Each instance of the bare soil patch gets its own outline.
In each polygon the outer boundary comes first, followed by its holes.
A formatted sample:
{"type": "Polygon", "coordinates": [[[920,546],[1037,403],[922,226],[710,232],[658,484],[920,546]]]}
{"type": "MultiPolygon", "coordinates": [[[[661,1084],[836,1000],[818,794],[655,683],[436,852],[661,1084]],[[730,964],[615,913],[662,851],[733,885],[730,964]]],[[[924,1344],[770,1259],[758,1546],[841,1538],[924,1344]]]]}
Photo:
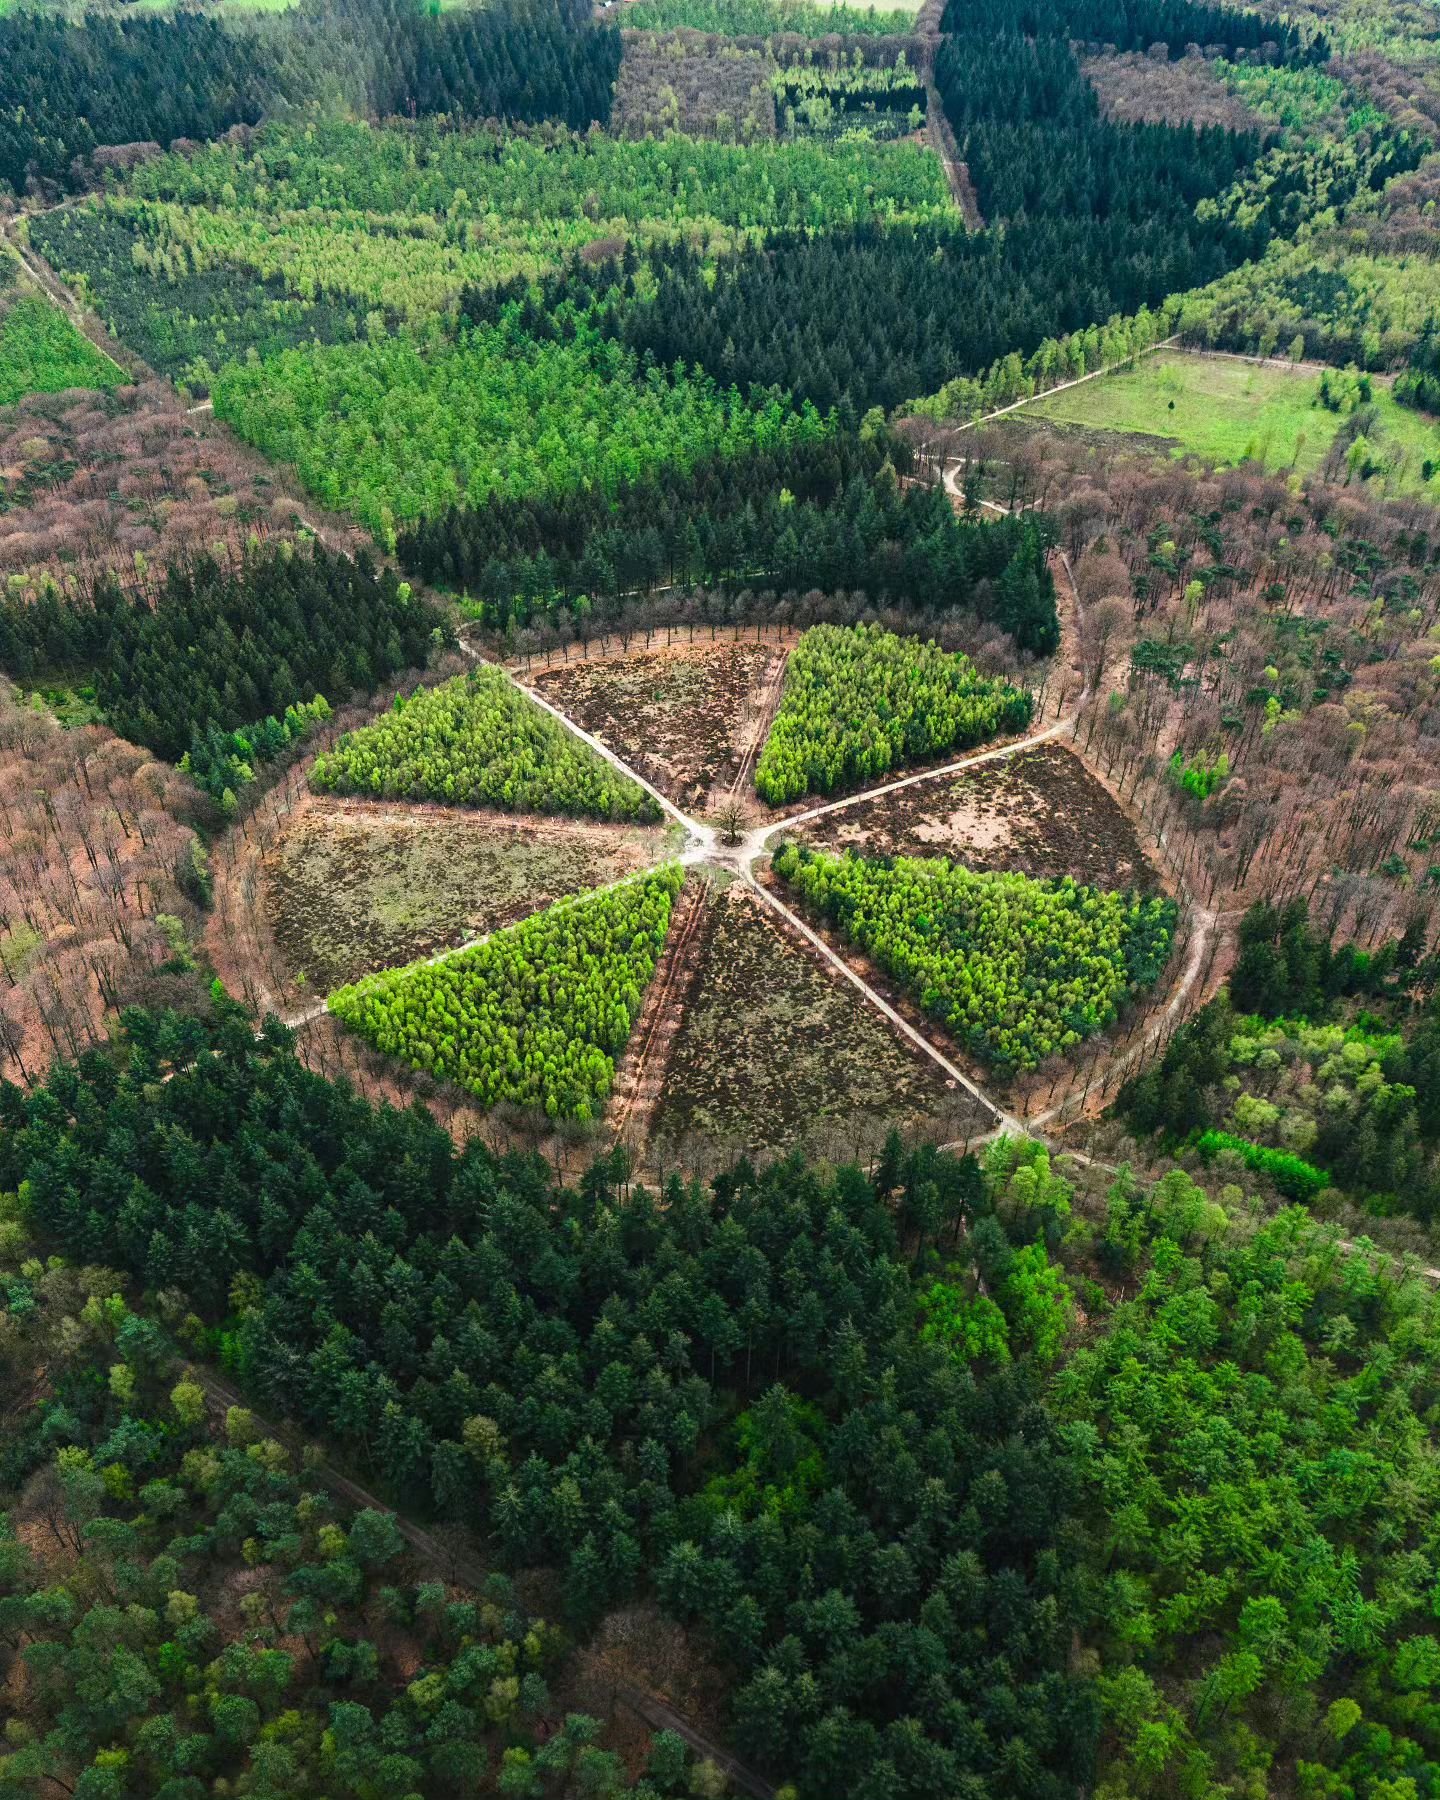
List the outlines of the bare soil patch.
{"type": "Polygon", "coordinates": [[[777,644],[734,640],[713,645],[691,644],[641,651],[627,658],[576,663],[536,673],[533,684],[550,702],[612,749],[676,804],[690,813],[703,812],[735,791],[736,799],[754,800],[745,792],[754,757],[777,700],[786,652],[777,644]]]}
{"type": "Polygon", "coordinates": [[[1164,885],[1131,820],[1075,753],[1060,744],[1048,743],[954,776],[923,783],[837,811],[799,829],[803,840],[838,852],[850,848],[867,855],[943,856],[983,871],[1017,871],[1038,878],[1069,877],[1107,889],[1133,887],[1151,891],[1164,885]]]}
{"type": "Polygon", "coordinates": [[[816,1155],[862,1157],[877,1149],[890,1129],[939,1131],[950,1141],[985,1128],[989,1116],[829,973],[798,940],[793,942],[757,896],[737,883],[716,893],[703,922],[701,943],[649,1133],[652,1163],[720,1164],[744,1154],[763,1158],[801,1147],[816,1155]]]}
{"type": "Polygon", "coordinates": [[[304,972],[309,988],[321,994],[364,973],[424,957],[539,910],[558,898],[615,880],[662,857],[665,834],[655,828],[615,827],[440,808],[409,809],[356,802],[314,803],[299,810],[264,858],[264,902],[280,957],[293,976],[304,972]]]}

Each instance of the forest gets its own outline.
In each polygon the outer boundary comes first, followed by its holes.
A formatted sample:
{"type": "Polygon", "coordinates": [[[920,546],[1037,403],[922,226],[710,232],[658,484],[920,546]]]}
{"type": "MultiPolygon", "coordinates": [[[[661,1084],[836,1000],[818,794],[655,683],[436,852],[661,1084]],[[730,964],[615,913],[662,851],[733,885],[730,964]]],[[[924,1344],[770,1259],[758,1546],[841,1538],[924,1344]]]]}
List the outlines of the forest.
{"type": "Polygon", "coordinates": [[[1034,710],[1031,694],[1005,681],[984,678],[964,654],[942,652],[935,644],[862,625],[849,630],[822,624],[805,633],[787,661],[781,702],[756,765],[755,788],[765,802],[776,806],[806,794],[874,784],[895,768],[1023,730],[1034,710]]]}
{"type": "Polygon", "coordinates": [[[978,873],[942,858],[865,858],[850,853],[838,856],[789,842],[774,853],[774,872],[814,914],[829,921],[946,1026],[956,1041],[1002,1073],[1028,1069],[1109,1027],[1130,998],[1156,984],[1171,953],[1178,908],[1168,897],[1092,890],[1068,879],[1044,883],[1019,874],[978,873]]]}
{"type": "Polygon", "coordinates": [[[486,1107],[502,1102],[555,1118],[589,1119],[600,1111],[613,1081],[615,1061],[626,1043],[662,950],[684,871],[673,865],[552,906],[446,958],[363,978],[329,996],[329,1007],[342,1022],[387,1053],[472,1091],[486,1107]]]}
{"type": "MultiPolygon", "coordinates": [[[[550,1737],[551,1681],[563,1657],[563,1629],[524,1610],[506,1576],[494,1572],[475,1596],[459,1601],[410,1546],[390,1512],[356,1506],[326,1490],[310,1464],[241,1405],[217,1421],[185,1356],[187,1336],[126,1305],[122,1275],[102,1267],[75,1268],[7,1255],[1,1278],[12,1332],[0,1357],[0,1388],[7,1407],[26,1395],[32,1361],[45,1360],[50,1390],[4,1447],[5,1486],[27,1481],[41,1535],[0,1527],[0,1618],[7,1643],[22,1648],[28,1703],[24,1726],[12,1718],[0,1777],[15,1794],[52,1781],[85,1796],[186,1795],[221,1783],[272,1796],[324,1792],[357,1800],[415,1792],[457,1796],[496,1774],[505,1793],[556,1794],[571,1780],[597,1800],[652,1800],[705,1790],[680,1738],[659,1734],[641,1780],[632,1784],[618,1755],[600,1747],[601,1721],[572,1712],[550,1737]]],[[[7,1220],[7,1251],[14,1249],[17,1221],[7,1220]]]]}
{"type": "Polygon", "coordinates": [[[609,819],[658,819],[660,810],[648,795],[521,691],[503,670],[487,665],[439,686],[396,695],[390,711],[358,731],[344,735],[311,765],[309,780],[318,790],[378,798],[429,801],[609,819]]]}
{"type": "MultiPolygon", "coordinates": [[[[1073,1795],[1096,1783],[1149,1800],[1178,1780],[1288,1784],[1313,1797],[1429,1779],[1439,1750],[1428,1710],[1434,1473],[1418,1408],[1433,1382],[1439,1321],[1434,1294],[1374,1257],[1342,1250],[1297,1208],[1271,1219],[1234,1217],[1177,1169],[1148,1186],[1125,1170],[1080,1193],[1038,1145],[1002,1144],[976,1162],[892,1141],[871,1175],[788,1162],[650,1194],[608,1157],[568,1188],[536,1161],[455,1147],[421,1113],[377,1109],[300,1067],[278,1025],[257,1041],[246,1018],[222,1007],[212,1022],[130,1013],[124,1060],[60,1065],[37,1096],[1,1088],[0,1189],[25,1181],[25,1207],[5,1220],[7,1257],[43,1247],[186,1297],[191,1354],[221,1357],[255,1399],[323,1429],[412,1503],[480,1522],[499,1565],[559,1564],[565,1624],[582,1631],[652,1566],[658,1603],[701,1633],[737,1679],[732,1726],[744,1751],[813,1800],[835,1793],[1073,1795]],[[1096,1317],[1086,1343],[1073,1344],[1077,1290],[1096,1317]]],[[[559,1638],[522,1618],[502,1577],[458,1602],[414,1581],[387,1517],[294,1498],[293,1464],[242,1409],[207,1443],[200,1384],[172,1366],[163,1334],[106,1278],[33,1259],[4,1279],[21,1331],[3,1340],[5,1375],[26,1381],[45,1333],[58,1385],[7,1452],[11,1480],[57,1463],[43,1503],[63,1540],[120,1577],[130,1611],[93,1619],[37,1607],[33,1556],[7,1540],[0,1605],[40,1678],[47,1751],[82,1760],[119,1736],[146,1772],[173,1754],[165,1717],[206,1670],[205,1767],[364,1753],[384,1718],[384,1783],[467,1780],[501,1746],[468,1711],[506,1670],[498,1646],[525,1641],[523,1676],[504,1702],[518,1730],[542,1705],[559,1638]],[[245,1541],[258,1577],[251,1617],[223,1658],[209,1633],[210,1568],[245,1541]],[[424,1643],[405,1698],[386,1698],[399,1641],[424,1643]],[[319,1748],[304,1723],[317,1702],[346,1728],[319,1748]],[[264,1732],[283,1699],[301,1715],[285,1733],[264,1732]],[[447,1732],[421,1731],[441,1703],[447,1732]]],[[[667,1743],[648,1779],[662,1795],[675,1777],[667,1743]]],[[[42,1756],[38,1739],[10,1748],[17,1777],[42,1756]]]]}
{"type": "MultiPolygon", "coordinates": [[[[968,232],[958,220],[876,222],[773,234],[762,244],[705,254],[682,242],[653,244],[638,274],[612,284],[608,267],[572,261],[561,277],[543,280],[526,324],[545,331],[544,314],[573,308],[661,365],[695,361],[720,381],[784,388],[824,409],[842,405],[858,415],[876,404],[888,409],[936,390],[959,374],[978,374],[994,363],[1119,312],[1130,313],[1214,278],[1264,248],[1270,233],[1264,210],[1243,228],[1222,215],[1196,216],[1197,201],[1223,191],[1252,160],[1257,146],[1231,133],[1100,125],[1095,133],[1142,133],[1136,142],[1119,136],[1099,165],[1108,191],[1098,193],[1094,149],[1086,140],[1074,153],[1087,172],[1084,190],[1059,187],[1050,125],[1038,126],[1023,163],[1034,171],[1035,191],[991,198],[1010,221],[1005,231],[968,232]]],[[[485,294],[471,290],[463,303],[472,322],[493,321],[520,284],[485,294]]],[[[1092,109],[1095,101],[1071,60],[1073,78],[1092,109]]]]}
{"type": "Polygon", "coordinates": [[[626,25],[638,30],[663,31],[684,28],[732,36],[771,37],[791,32],[814,38],[839,34],[856,36],[905,34],[914,28],[914,10],[850,5],[841,0],[822,0],[815,5],[806,0],[635,0],[625,10],[626,25]]]}
{"type": "Polygon", "coordinates": [[[1313,929],[1303,900],[1281,909],[1257,904],[1241,922],[1239,959],[1226,987],[1175,1037],[1156,1066],[1124,1088],[1117,1104],[1137,1133],[1159,1133],[1172,1148],[1194,1147],[1206,1158],[1228,1151],[1271,1180],[1278,1192],[1324,1209],[1326,1189],[1346,1194],[1363,1215],[1408,1214],[1430,1226],[1440,1207],[1440,1018],[1433,998],[1440,969],[1424,951],[1423,917],[1416,913],[1409,931],[1369,952],[1313,929]]]}
{"type": "Polygon", "coordinates": [[[558,493],[589,479],[606,491],[659,463],[685,469],[703,455],[821,434],[826,424],[812,407],[796,414],[778,395],[755,394],[751,400],[678,362],[665,369],[587,328],[566,343],[537,341],[508,322],[469,330],[428,354],[405,338],[281,354],[267,363],[228,363],[213,384],[215,414],[266,455],[293,464],[322,505],[352,510],[392,548],[396,524],[522,492],[558,493]]]}
{"type": "Polygon", "coordinates": [[[0,1794],[18,1800],[723,1800],[1438,1800],[1440,1659],[1440,945],[1440,349],[1440,79],[1424,0],[1305,0],[1253,10],[1209,0],[632,0],[221,0],[196,8],[0,0],[0,1633],[0,1794]],[[984,416],[1095,373],[1074,395],[984,416]]]}
{"type": "Polygon", "coordinates": [[[404,670],[425,664],[442,616],[388,568],[380,568],[364,553],[354,561],[315,542],[306,550],[284,543],[221,559],[209,555],[170,565],[139,590],[126,590],[112,577],[100,577],[82,601],[52,594],[0,600],[0,670],[20,680],[55,672],[92,674],[99,708],[114,729],[175,763],[211,731],[249,726],[323,694],[338,702],[357,690],[367,692],[404,670]]]}
{"type": "Polygon", "coordinates": [[[1029,654],[1046,654],[1058,636],[1053,580],[1046,565],[1047,523],[1040,520],[961,519],[934,489],[897,482],[911,462],[909,447],[869,424],[860,432],[833,430],[818,438],[796,437],[737,455],[703,457],[685,473],[670,463],[618,484],[612,497],[592,485],[546,499],[524,493],[480,508],[455,508],[397,533],[396,553],[407,573],[465,594],[469,609],[490,629],[503,632],[539,616],[569,613],[579,631],[620,620],[627,602],[662,588],[746,589],[777,592],[843,588],[926,615],[964,608],[998,624],[1029,654]]]}
{"type": "Polygon", "coordinates": [[[29,180],[69,186],[74,164],[91,156],[98,146],[215,138],[235,124],[253,125],[263,112],[272,70],[265,53],[234,38],[216,21],[190,10],[175,18],[90,16],[83,27],[42,11],[23,8],[0,16],[0,182],[21,193],[29,180]]]}
{"type": "Polygon", "coordinates": [[[782,1162],[761,1176],[744,1168],[708,1189],[673,1180],[663,1200],[637,1187],[616,1207],[618,1172],[602,1162],[582,1187],[558,1189],[539,1161],[496,1157],[477,1143],[460,1154],[422,1113],[377,1109],[302,1069],[275,1025],[257,1042],[247,1019],[224,1009],[213,1025],[134,1013],[124,1070],[99,1057],[54,1072],[54,1097],[1,1089],[0,1191],[26,1176],[27,1228],[76,1259],[123,1268],[146,1286],[179,1286],[259,1407],[277,1407],[344,1443],[398,1493],[452,1517],[483,1522],[503,1566],[559,1565],[567,1622],[584,1630],[651,1569],[664,1610],[701,1626],[739,1682],[733,1715],[741,1744],[819,1800],[842,1778],[855,1794],[963,1792],[968,1780],[1007,1800],[1073,1793],[1093,1763],[1099,1717],[1093,1692],[1068,1666],[1069,1619],[1080,1599],[1069,1453],[1041,1394],[1035,1345],[1051,1348],[1067,1302],[1044,1248],[986,1216],[963,1248],[953,1236],[962,1214],[991,1212],[976,1164],[925,1149],[896,1157],[879,1181],[782,1162]],[[942,1339],[919,1335],[890,1187],[965,1282],[977,1260],[1008,1309],[1010,1359],[971,1370],[942,1339]],[[91,1197],[120,1182],[128,1199],[102,1211],[91,1197]],[[173,1070],[150,1106],[135,1106],[142,1087],[173,1070]]]}
{"type": "MultiPolygon", "coordinates": [[[[920,217],[949,210],[943,171],[916,145],[737,145],[674,136],[633,141],[603,134],[510,124],[452,131],[436,120],[377,124],[325,118],[310,128],[272,121],[240,143],[233,139],[146,161],[113,187],[132,198],[268,216],[318,211],[430,219],[450,240],[492,247],[505,236],[507,218],[541,245],[567,220],[590,230],[574,247],[606,239],[611,225],[639,228],[646,223],[776,229],[854,222],[877,214],[920,217]]],[[[201,214],[188,221],[196,231],[207,223],[201,214]]]]}
{"type": "MultiPolygon", "coordinates": [[[[1329,59],[1329,45],[1323,33],[1307,34],[1294,23],[1269,18],[1261,12],[1207,4],[1202,0],[1003,0],[991,15],[991,24],[1026,38],[1108,45],[1122,52],[1148,49],[1163,42],[1173,58],[1193,44],[1222,50],[1229,56],[1258,50],[1287,61],[1323,63],[1329,59]]],[[[975,27],[976,19],[963,0],[949,0],[940,25],[946,34],[959,34],[975,27]]]]}
{"type": "Polygon", "coordinates": [[[177,15],[116,18],[97,11],[80,22],[26,7],[0,15],[0,180],[18,193],[33,185],[80,188],[88,168],[115,166],[105,152],[111,146],[169,147],[177,141],[213,140],[236,125],[251,127],[278,101],[315,101],[337,82],[352,102],[384,116],[444,114],[469,118],[560,119],[579,129],[607,120],[621,51],[618,31],[588,25],[589,9],[574,0],[508,0],[498,5],[441,12],[395,0],[306,0],[264,34],[234,33],[220,20],[183,8],[177,15]]]}

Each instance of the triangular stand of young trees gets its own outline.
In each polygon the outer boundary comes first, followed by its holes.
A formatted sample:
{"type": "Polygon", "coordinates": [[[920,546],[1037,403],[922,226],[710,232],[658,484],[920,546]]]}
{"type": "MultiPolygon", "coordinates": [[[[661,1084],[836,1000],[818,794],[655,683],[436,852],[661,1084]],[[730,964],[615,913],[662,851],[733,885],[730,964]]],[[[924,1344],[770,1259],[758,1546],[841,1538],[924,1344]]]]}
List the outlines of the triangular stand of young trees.
{"type": "Polygon", "coordinates": [[[503,1101],[558,1117],[588,1119],[598,1114],[610,1092],[616,1058],[628,1039],[663,947],[684,871],[676,863],[557,904],[448,957],[370,976],[329,996],[329,1010],[375,1047],[439,1078],[457,1082],[487,1106],[503,1101]]]}

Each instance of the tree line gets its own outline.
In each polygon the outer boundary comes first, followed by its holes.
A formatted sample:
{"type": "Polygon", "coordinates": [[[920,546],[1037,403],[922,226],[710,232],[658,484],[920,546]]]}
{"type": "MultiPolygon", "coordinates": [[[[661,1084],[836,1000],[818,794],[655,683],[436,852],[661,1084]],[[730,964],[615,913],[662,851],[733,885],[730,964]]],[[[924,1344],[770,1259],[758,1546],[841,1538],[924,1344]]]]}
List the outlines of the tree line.
{"type": "Polygon", "coordinates": [[[944,493],[930,485],[900,486],[894,470],[909,468],[909,451],[869,424],[863,431],[833,431],[817,439],[794,438],[736,455],[700,458],[688,472],[669,462],[618,485],[612,499],[596,484],[551,496],[529,492],[493,501],[483,509],[453,507],[398,534],[397,555],[406,572],[467,594],[486,627],[502,632],[548,615],[604,624],[621,616],[626,598],[663,587],[857,590],[881,605],[900,605],[930,615],[964,606],[999,624],[1029,654],[1047,654],[1059,637],[1053,585],[1044,557],[1050,539],[1043,520],[959,520],[944,493]]]}
{"type": "Polygon", "coordinates": [[[255,124],[265,106],[274,64],[262,47],[239,40],[213,19],[188,9],[174,16],[118,19],[110,15],[88,14],[83,24],[37,9],[23,8],[0,17],[0,182],[21,194],[33,180],[67,187],[77,182],[71,166],[104,145],[214,137],[236,124],[255,124]]]}
{"type": "Polygon", "coordinates": [[[112,575],[101,576],[83,598],[64,598],[53,592],[0,600],[0,670],[24,682],[42,673],[92,671],[98,705],[116,732],[174,762],[193,749],[204,757],[209,733],[250,726],[326,695],[338,701],[425,663],[441,625],[440,614],[389,569],[379,569],[366,553],[353,560],[316,543],[308,551],[287,543],[257,548],[222,560],[210,555],[175,563],[136,591],[125,590],[112,575]]]}
{"type": "MultiPolygon", "coordinates": [[[[1250,53],[1285,62],[1327,63],[1330,45],[1322,32],[1308,36],[1300,27],[1253,11],[1207,4],[1202,0],[1003,0],[999,8],[987,9],[986,19],[1027,37],[1107,46],[1121,52],[1147,50],[1163,42],[1172,58],[1181,56],[1191,44],[1221,49],[1231,59],[1250,53]]],[[[977,16],[966,0],[950,0],[940,22],[943,33],[973,29],[977,16]]]]}
{"type": "Polygon", "coordinates": [[[332,1013],[384,1053],[466,1089],[487,1108],[503,1102],[555,1119],[599,1117],[612,1088],[617,1060],[633,1028],[664,945],[685,872],[676,863],[651,873],[550,906],[437,963],[421,962],[367,976],[329,996],[332,1013]]]}
{"type": "Polygon", "coordinates": [[[965,654],[944,652],[936,644],[861,625],[848,630],[824,624],[806,632],[787,660],[782,699],[756,765],[755,790],[768,804],[779,805],[801,796],[874,782],[892,769],[948,751],[971,747],[997,735],[1021,732],[1031,719],[1034,701],[1029,691],[1002,680],[983,677],[965,654]]]}
{"type": "Polygon", "coordinates": [[[1440,962],[1425,950],[1428,921],[1417,913],[1406,931],[1371,952],[1313,929],[1303,898],[1280,908],[1261,902],[1248,911],[1240,927],[1240,954],[1227,987],[1174,1036],[1159,1064],[1123,1088],[1116,1108],[1133,1130],[1176,1144],[1195,1142],[1203,1156],[1233,1150],[1290,1198],[1312,1200],[1327,1187],[1342,1190],[1374,1213],[1404,1211],[1429,1224],[1440,1214],[1440,1010],[1433,998],[1440,962]]]}
{"type": "Polygon", "coordinates": [[[185,9],[177,16],[118,19],[99,11],[75,20],[27,8],[0,17],[0,182],[21,193],[34,182],[83,187],[87,162],[106,146],[213,139],[235,125],[253,126],[276,101],[315,101],[336,81],[354,91],[351,101],[380,116],[442,114],[480,119],[559,120],[578,129],[607,122],[622,51],[618,29],[593,24],[585,0],[501,0],[500,5],[439,11],[410,0],[311,0],[256,31],[185,9]]]}
{"type": "Polygon", "coordinates": [[[1393,388],[1394,397],[1398,402],[1432,414],[1440,414],[1440,324],[1433,316],[1426,321],[1418,339],[1410,351],[1406,368],[1397,376],[1393,388]]]}
{"type": "Polygon", "coordinates": [[[530,700],[502,670],[488,665],[439,686],[396,695],[391,710],[357,732],[346,733],[311,766],[310,781],[318,790],[393,800],[405,799],[601,818],[658,820],[658,804],[634,781],[620,772],[554,717],[530,700]]]}
{"type": "Polygon", "coordinates": [[[340,0],[339,11],[375,61],[369,107],[379,116],[456,115],[471,119],[558,120],[578,130],[608,122],[622,51],[619,30],[593,23],[589,0],[506,0],[503,4],[440,10],[422,7],[407,0],[340,0]]]}
{"type": "Polygon", "coordinates": [[[868,953],[968,1050],[1008,1075],[1075,1050],[1085,1038],[1110,1027],[1133,995],[1156,984],[1171,954],[1178,908],[1164,896],[1099,890],[1064,879],[1043,882],[1018,873],[977,872],[943,858],[841,856],[790,841],[776,851],[772,867],[807,907],[868,953]]]}

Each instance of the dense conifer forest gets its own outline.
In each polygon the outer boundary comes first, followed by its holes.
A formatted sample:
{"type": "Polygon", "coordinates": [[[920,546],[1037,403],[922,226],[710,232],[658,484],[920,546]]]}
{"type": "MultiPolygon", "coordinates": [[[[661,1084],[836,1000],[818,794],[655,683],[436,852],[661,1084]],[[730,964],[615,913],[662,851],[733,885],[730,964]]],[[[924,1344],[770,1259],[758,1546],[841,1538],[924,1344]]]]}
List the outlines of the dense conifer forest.
{"type": "Polygon", "coordinates": [[[40,673],[93,672],[98,703],[114,729],[175,762],[209,729],[244,726],[323,692],[340,700],[358,689],[366,692],[426,659],[441,617],[434,607],[364,555],[355,562],[316,543],[306,552],[283,545],[224,561],[208,558],[169,567],[151,590],[127,591],[109,577],[97,582],[83,604],[50,598],[8,604],[0,616],[0,668],[23,681],[40,673]]]}
{"type": "Polygon", "coordinates": [[[1057,627],[1045,521],[958,521],[944,499],[927,488],[900,489],[894,459],[907,466],[906,446],[871,431],[861,435],[842,431],[770,451],[706,459],[685,476],[671,465],[620,487],[611,501],[596,489],[581,489],[554,501],[520,498],[478,509],[458,509],[399,534],[396,553],[407,571],[471,596],[484,623],[501,630],[561,605],[581,620],[591,602],[599,628],[620,614],[627,599],[665,586],[778,590],[839,587],[931,615],[965,607],[998,624],[1025,651],[1041,655],[1053,648],[1057,627]]]}

